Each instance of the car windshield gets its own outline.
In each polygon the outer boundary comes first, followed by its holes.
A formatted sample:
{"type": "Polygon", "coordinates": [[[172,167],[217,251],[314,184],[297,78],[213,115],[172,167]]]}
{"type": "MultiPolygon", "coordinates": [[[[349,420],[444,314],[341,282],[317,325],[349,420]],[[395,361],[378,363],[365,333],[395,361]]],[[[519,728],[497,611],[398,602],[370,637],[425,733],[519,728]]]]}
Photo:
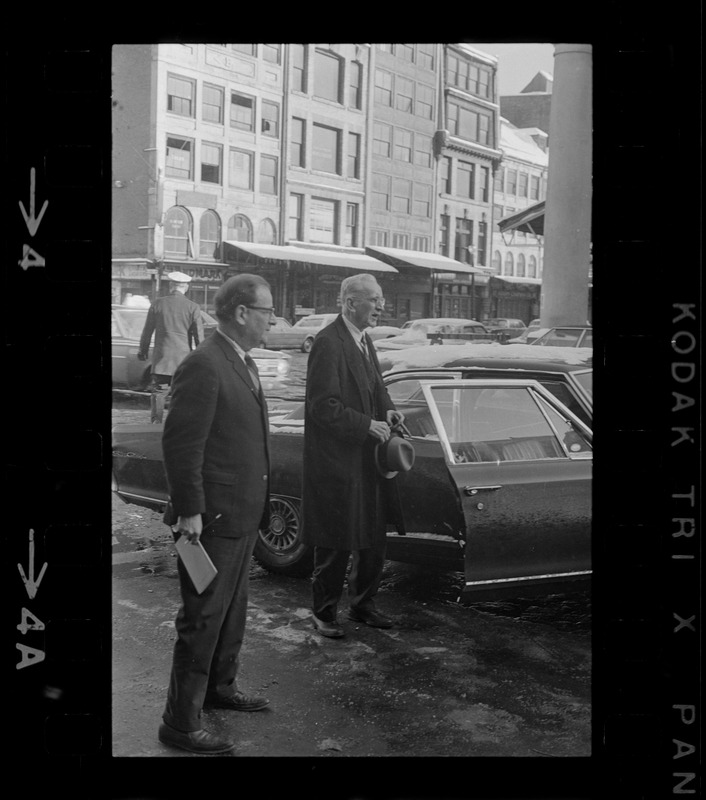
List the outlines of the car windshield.
{"type": "Polygon", "coordinates": [[[125,332],[126,338],[135,339],[140,339],[147,315],[147,309],[135,308],[123,308],[121,309],[115,309],[114,312],[119,318],[125,332]]]}
{"type": "Polygon", "coordinates": [[[313,328],[321,326],[323,322],[323,318],[303,318],[296,322],[294,327],[302,327],[313,328]]]}
{"type": "Polygon", "coordinates": [[[588,394],[592,397],[592,371],[585,372],[578,372],[574,373],[574,376],[577,381],[588,394]]]}

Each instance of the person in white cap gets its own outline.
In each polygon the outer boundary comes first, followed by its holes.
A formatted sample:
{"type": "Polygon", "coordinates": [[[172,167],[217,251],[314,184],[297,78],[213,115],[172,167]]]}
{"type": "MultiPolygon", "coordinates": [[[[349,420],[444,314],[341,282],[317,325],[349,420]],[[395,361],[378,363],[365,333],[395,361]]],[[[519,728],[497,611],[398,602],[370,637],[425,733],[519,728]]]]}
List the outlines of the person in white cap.
{"type": "Polygon", "coordinates": [[[185,356],[204,339],[202,317],[199,305],[185,297],[192,279],[189,275],[179,272],[168,273],[170,285],[170,294],[154,301],[149,308],[142,334],[138,354],[138,360],[147,360],[151,341],[154,334],[154,345],[151,368],[151,423],[160,423],[163,419],[165,402],[174,372],[185,356]]]}

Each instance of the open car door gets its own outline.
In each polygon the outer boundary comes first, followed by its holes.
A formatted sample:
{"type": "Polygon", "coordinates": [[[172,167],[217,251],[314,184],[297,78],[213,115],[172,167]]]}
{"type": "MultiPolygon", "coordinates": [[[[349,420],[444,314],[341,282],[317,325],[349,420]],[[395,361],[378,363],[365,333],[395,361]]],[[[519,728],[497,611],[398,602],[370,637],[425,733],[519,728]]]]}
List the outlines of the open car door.
{"type": "Polygon", "coordinates": [[[466,592],[479,590],[576,579],[590,574],[590,544],[592,460],[591,431],[536,380],[475,379],[422,383],[422,389],[438,431],[445,461],[458,495],[465,523],[464,567],[466,592]]]}

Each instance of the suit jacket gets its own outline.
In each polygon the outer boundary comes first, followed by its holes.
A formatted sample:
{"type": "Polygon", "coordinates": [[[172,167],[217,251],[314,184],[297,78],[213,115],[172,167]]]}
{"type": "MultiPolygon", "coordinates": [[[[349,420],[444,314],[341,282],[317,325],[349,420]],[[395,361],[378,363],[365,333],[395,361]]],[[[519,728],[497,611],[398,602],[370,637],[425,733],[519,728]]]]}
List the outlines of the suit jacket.
{"type": "Polygon", "coordinates": [[[384,541],[387,519],[401,525],[396,481],[380,479],[375,463],[375,442],[368,434],[371,419],[385,420],[387,411],[395,409],[382,380],[376,354],[369,339],[368,344],[374,369],[373,385],[367,373],[363,354],[340,316],[316,336],[308,361],[306,391],[303,472],[302,521],[302,538],[305,543],[345,550],[366,548],[384,541]]]}
{"type": "Polygon", "coordinates": [[[159,298],[150,306],[141,337],[139,352],[141,356],[147,357],[153,333],[155,338],[152,360],[152,373],[165,375],[173,375],[178,365],[191,350],[191,339],[197,345],[204,340],[202,316],[198,304],[188,299],[180,291],[174,291],[170,295],[159,298]]]}
{"type": "Polygon", "coordinates": [[[268,524],[269,483],[269,428],[266,402],[263,393],[254,389],[247,367],[229,342],[217,332],[182,360],[173,377],[169,410],[165,420],[162,442],[164,461],[172,509],[175,515],[191,516],[201,513],[211,532],[226,536],[242,536],[268,524]],[[222,517],[216,522],[212,522],[218,513],[222,517]]]}

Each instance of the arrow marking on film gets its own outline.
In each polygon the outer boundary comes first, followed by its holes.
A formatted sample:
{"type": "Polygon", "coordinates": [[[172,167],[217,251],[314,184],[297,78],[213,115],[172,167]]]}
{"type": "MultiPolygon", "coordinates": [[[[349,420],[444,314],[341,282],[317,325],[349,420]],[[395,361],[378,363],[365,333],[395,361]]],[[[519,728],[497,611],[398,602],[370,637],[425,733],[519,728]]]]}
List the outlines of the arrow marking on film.
{"type": "Polygon", "coordinates": [[[30,186],[29,215],[28,215],[22,202],[19,203],[26,225],[31,236],[34,237],[43,217],[48,205],[48,201],[44,202],[38,217],[35,218],[35,169],[33,166],[30,171],[30,186]]]}
{"type": "Polygon", "coordinates": [[[27,577],[21,564],[17,564],[20,573],[29,597],[31,600],[35,597],[37,590],[47,568],[47,562],[44,563],[38,577],[35,580],[34,573],[34,531],[30,528],[29,537],[29,564],[28,571],[29,577],[27,577]]]}

